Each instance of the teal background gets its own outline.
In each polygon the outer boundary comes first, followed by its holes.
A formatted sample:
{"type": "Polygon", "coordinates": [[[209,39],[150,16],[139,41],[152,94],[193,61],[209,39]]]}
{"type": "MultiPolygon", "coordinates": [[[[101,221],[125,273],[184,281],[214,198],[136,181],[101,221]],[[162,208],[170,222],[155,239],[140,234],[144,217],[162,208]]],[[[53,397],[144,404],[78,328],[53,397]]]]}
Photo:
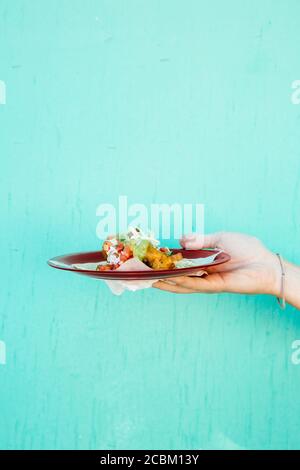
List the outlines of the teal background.
{"type": "Polygon", "coordinates": [[[96,207],[103,202],[116,203],[119,195],[126,194],[130,203],[205,203],[206,231],[235,230],[257,235],[272,249],[299,264],[300,147],[299,142],[300,106],[291,104],[292,82],[299,78],[300,4],[298,0],[205,1],[195,0],[0,0],[0,78],[7,86],[6,104],[0,106],[1,200],[0,234],[1,250],[0,339],[7,344],[7,364],[0,366],[0,448],[5,449],[170,449],[227,448],[294,449],[300,446],[299,416],[300,366],[291,364],[292,341],[300,338],[300,316],[292,306],[282,313],[273,298],[260,296],[214,295],[177,296],[151,289],[115,297],[102,282],[49,269],[45,260],[61,253],[98,249],[99,241],[96,236],[96,207]]]}

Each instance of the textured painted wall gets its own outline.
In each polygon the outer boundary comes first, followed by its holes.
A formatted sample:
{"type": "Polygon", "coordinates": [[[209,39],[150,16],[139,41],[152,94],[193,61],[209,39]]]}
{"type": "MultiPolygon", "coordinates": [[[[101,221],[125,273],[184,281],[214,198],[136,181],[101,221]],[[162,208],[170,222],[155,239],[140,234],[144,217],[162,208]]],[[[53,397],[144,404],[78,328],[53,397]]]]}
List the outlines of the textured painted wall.
{"type": "Polygon", "coordinates": [[[2,96],[0,102],[1,203],[0,232],[1,248],[0,339],[6,347],[6,360],[0,363],[0,448],[152,449],[243,448],[299,448],[300,367],[291,362],[292,342],[300,337],[300,316],[292,307],[281,313],[273,298],[259,296],[213,295],[176,296],[151,289],[118,297],[113,296],[102,282],[51,270],[45,260],[61,253],[97,249],[95,210],[102,201],[116,203],[119,194],[126,194],[131,202],[202,202],[206,209],[206,230],[237,230],[256,234],[272,249],[300,264],[300,205],[300,107],[292,101],[292,82],[300,78],[300,4],[298,0],[205,1],[195,0],[0,0],[0,75],[2,96]]]}

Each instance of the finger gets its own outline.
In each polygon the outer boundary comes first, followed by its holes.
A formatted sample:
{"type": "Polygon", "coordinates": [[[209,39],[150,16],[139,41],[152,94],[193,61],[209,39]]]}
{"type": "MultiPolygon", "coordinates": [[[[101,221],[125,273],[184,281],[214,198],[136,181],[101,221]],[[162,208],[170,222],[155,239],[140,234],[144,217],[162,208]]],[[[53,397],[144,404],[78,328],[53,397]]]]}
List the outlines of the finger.
{"type": "Polygon", "coordinates": [[[200,292],[211,293],[218,292],[222,292],[224,288],[224,282],[221,276],[217,273],[213,274],[210,274],[205,277],[196,277],[182,276],[171,279],[176,285],[178,287],[195,291],[200,292]]]}
{"type": "Polygon", "coordinates": [[[220,232],[205,235],[203,234],[199,234],[195,233],[195,234],[184,235],[180,241],[181,244],[183,248],[190,249],[212,248],[216,248],[218,245],[220,238],[220,232]]]}
{"type": "Polygon", "coordinates": [[[232,270],[232,267],[227,265],[227,263],[223,263],[225,264],[221,264],[213,266],[209,266],[204,269],[207,271],[207,274],[211,274],[221,272],[228,271],[232,270]]]}
{"type": "MultiPolygon", "coordinates": [[[[179,276],[175,278],[172,278],[173,285],[187,289],[192,290],[192,289],[195,290],[198,282],[196,282],[200,279],[196,277],[183,276],[179,276]]],[[[169,279],[166,280],[169,281],[169,279]]]]}
{"type": "Polygon", "coordinates": [[[151,286],[153,287],[162,290],[174,293],[191,293],[195,292],[191,290],[180,286],[175,285],[177,284],[172,284],[168,282],[161,281],[157,281],[151,286]]]}

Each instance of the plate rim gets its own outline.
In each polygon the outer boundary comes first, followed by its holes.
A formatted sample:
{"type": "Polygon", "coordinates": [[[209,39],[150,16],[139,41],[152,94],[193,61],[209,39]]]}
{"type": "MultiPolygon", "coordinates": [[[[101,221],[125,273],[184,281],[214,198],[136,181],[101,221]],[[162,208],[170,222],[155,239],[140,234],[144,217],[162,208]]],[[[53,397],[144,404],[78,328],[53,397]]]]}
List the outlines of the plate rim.
{"type": "Polygon", "coordinates": [[[156,279],[162,276],[172,277],[203,270],[206,268],[223,264],[231,260],[231,258],[229,254],[222,250],[215,249],[211,248],[195,249],[188,250],[180,248],[169,248],[173,252],[180,252],[184,251],[195,252],[207,252],[213,255],[216,251],[220,251],[215,260],[208,265],[198,266],[193,266],[168,270],[134,271],[100,271],[74,268],[65,264],[60,266],[56,263],[63,258],[67,258],[78,255],[96,255],[101,253],[101,251],[92,251],[78,252],[61,255],[48,259],[47,263],[50,267],[79,274],[86,275],[100,279],[118,280],[133,279],[135,275],[137,279],[146,277],[150,280],[149,276],[155,276],[156,279]],[[218,259],[219,255],[222,255],[221,259],[218,259]],[[120,279],[121,276],[124,279],[120,279]]]}

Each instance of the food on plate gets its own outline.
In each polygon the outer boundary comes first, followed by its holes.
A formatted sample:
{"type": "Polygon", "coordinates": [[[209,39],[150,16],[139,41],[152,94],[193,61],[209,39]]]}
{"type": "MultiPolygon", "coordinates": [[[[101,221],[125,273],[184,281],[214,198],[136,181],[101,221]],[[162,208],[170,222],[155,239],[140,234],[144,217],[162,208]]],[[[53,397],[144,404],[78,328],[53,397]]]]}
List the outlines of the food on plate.
{"type": "Polygon", "coordinates": [[[151,268],[156,270],[171,269],[175,269],[177,263],[183,260],[182,253],[173,254],[167,247],[159,247],[159,241],[155,239],[151,232],[144,233],[140,228],[130,228],[126,234],[120,234],[108,237],[104,242],[102,247],[102,251],[106,261],[97,265],[97,270],[100,271],[115,270],[128,260],[132,258],[137,258],[151,268]]]}
{"type": "Polygon", "coordinates": [[[149,245],[146,252],[143,262],[152,268],[156,270],[165,269],[173,269],[176,267],[175,263],[183,258],[181,253],[173,254],[169,254],[150,245],[149,245]]]}

